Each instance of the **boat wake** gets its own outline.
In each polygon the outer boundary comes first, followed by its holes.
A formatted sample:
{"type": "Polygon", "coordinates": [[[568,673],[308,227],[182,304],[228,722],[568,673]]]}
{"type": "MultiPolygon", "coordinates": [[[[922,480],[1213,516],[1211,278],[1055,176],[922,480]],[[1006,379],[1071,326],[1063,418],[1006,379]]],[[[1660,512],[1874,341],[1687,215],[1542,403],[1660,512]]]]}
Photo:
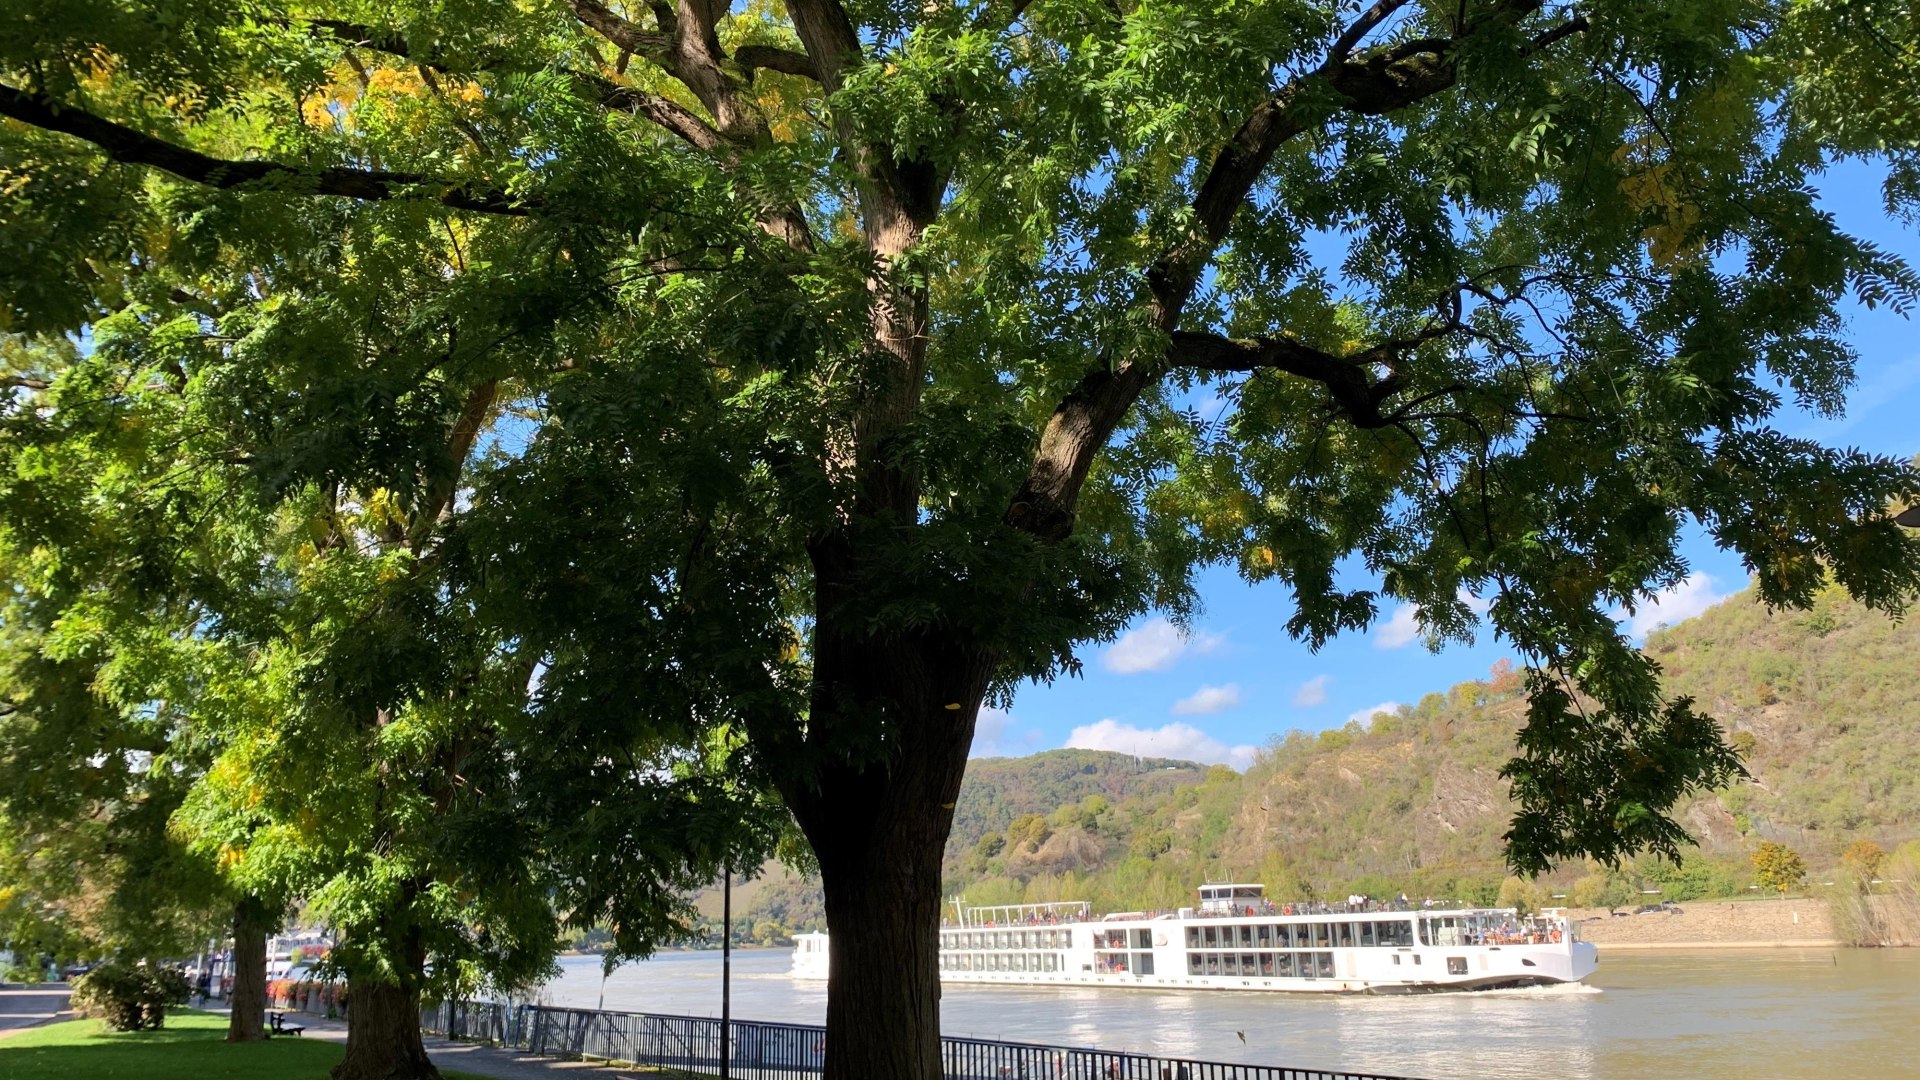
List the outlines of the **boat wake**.
{"type": "Polygon", "coordinates": [[[1549,999],[1563,997],[1575,997],[1604,994],[1603,988],[1582,983],[1559,983],[1559,984],[1504,988],[1473,992],[1475,996],[1538,998],[1549,999]]]}

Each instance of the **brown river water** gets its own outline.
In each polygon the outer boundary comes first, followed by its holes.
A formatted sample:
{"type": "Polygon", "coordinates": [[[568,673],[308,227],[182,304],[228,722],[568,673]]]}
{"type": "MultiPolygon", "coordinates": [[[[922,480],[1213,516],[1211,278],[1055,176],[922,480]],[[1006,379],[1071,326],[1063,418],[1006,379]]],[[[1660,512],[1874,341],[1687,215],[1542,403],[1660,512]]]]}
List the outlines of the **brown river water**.
{"type": "MultiPolygon", "coordinates": [[[[1599,971],[1589,985],[1407,998],[1136,990],[948,987],[943,1000],[943,1028],[948,1034],[1173,1054],[1210,1060],[1352,1070],[1435,1080],[1685,1077],[1779,1080],[1920,1077],[1920,949],[1608,950],[1602,947],[1599,971]]],[[[720,1007],[720,956],[716,953],[674,953],[619,968],[603,983],[597,957],[571,957],[540,996],[551,1004],[610,1009],[717,1017],[720,1007]]],[[[820,1023],[825,1013],[825,984],[790,980],[787,952],[755,950],[734,955],[733,1014],[742,1019],[820,1023]]]]}

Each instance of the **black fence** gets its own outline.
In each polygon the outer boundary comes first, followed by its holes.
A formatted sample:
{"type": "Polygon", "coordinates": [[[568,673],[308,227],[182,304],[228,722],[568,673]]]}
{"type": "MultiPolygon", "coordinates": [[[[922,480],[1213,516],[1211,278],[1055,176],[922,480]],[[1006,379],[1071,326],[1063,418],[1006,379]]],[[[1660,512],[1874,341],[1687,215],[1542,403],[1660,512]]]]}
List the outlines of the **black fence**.
{"type": "MultiPolygon", "coordinates": [[[[722,1028],[719,1019],[491,1003],[445,1003],[422,1011],[423,1029],[455,1039],[487,1042],[543,1056],[599,1059],[641,1066],[653,1066],[701,1076],[719,1076],[722,1028]]],[[[1221,1063],[1128,1052],[950,1037],[942,1038],[942,1054],[947,1080],[1406,1080],[1401,1078],[1343,1071],[1221,1063]]],[[[741,1080],[810,1080],[821,1075],[826,1048],[824,1027],[736,1020],[731,1022],[730,1075],[741,1080]]]]}

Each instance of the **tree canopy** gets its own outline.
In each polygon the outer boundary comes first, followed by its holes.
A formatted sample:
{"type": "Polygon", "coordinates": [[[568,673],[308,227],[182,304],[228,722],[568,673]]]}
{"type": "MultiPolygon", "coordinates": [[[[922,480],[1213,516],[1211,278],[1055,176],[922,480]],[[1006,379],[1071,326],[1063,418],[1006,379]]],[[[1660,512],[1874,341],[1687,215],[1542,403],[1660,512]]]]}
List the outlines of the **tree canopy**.
{"type": "Polygon", "coordinates": [[[1805,606],[1827,582],[1895,611],[1920,591],[1920,553],[1885,508],[1920,491],[1911,465],[1789,437],[1773,421],[1788,406],[1837,411],[1854,372],[1839,302],[1912,306],[1920,278],[1823,212],[1806,180],[1841,153],[1892,158],[1891,201],[1906,200],[1913,29],[1895,5],[1766,0],[1088,2],[349,0],[0,1],[0,67],[0,318],[30,340],[88,336],[60,367],[8,353],[4,497],[20,551],[60,553],[86,537],[14,526],[40,508],[125,501],[165,558],[183,530],[202,530],[216,628],[270,625],[254,661],[299,676],[272,733],[365,751],[329,799],[363,843],[386,814],[425,824],[438,782],[469,783],[431,749],[512,747],[496,768],[528,793],[513,821],[557,822],[555,860],[581,908],[645,915],[648,877],[673,874],[620,815],[566,811],[718,773],[693,806],[776,787],[819,859],[833,941],[829,1076],[933,1075],[938,864],[981,701],[1076,670],[1076,650],[1154,606],[1189,615],[1197,567],[1220,563],[1291,589],[1287,626],[1310,646],[1370,623],[1385,597],[1414,603],[1436,639],[1488,624],[1530,658],[1531,716],[1507,771],[1520,807],[1508,840],[1515,868],[1678,847],[1675,800],[1739,769],[1712,719],[1673,699],[1610,618],[1687,575],[1678,539],[1695,524],[1744,557],[1768,603],[1805,606]],[[148,403],[178,417],[126,498],[112,470],[43,467],[44,447],[117,439],[148,403]],[[495,698],[517,698],[479,727],[510,742],[460,741],[495,698]]]}

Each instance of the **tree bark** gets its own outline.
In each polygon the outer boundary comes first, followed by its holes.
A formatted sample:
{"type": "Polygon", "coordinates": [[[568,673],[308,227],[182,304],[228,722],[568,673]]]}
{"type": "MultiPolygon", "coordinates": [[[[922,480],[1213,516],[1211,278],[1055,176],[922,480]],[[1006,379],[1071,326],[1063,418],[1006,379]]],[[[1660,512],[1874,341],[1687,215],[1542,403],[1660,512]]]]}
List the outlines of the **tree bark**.
{"type": "Polygon", "coordinates": [[[831,942],[824,1080],[940,1080],[938,933],[942,858],[977,713],[993,664],[993,656],[941,635],[879,641],[838,633],[852,622],[830,615],[819,624],[810,737],[830,739],[825,763],[809,784],[784,783],[783,790],[819,860],[831,942]],[[886,752],[852,761],[831,749],[840,739],[865,740],[878,720],[886,752]]]}
{"type": "Polygon", "coordinates": [[[888,830],[865,850],[865,873],[823,872],[830,953],[825,1080],[937,1080],[941,1077],[937,945],[940,898],[940,846],[906,841],[907,830],[888,830]]]}
{"type": "Polygon", "coordinates": [[[424,1049],[420,1025],[420,994],[417,988],[403,987],[390,982],[350,979],[348,993],[348,1038],[345,1058],[330,1073],[331,1080],[438,1080],[440,1075],[424,1049]]]}
{"type": "Polygon", "coordinates": [[[226,1041],[232,1043],[265,1041],[267,941],[273,922],[268,906],[257,897],[247,896],[236,902],[233,915],[234,959],[234,980],[230,1001],[230,1022],[226,1041]]]}
{"type": "Polygon", "coordinates": [[[347,1003],[348,1033],[345,1058],[330,1073],[331,1080],[440,1080],[440,1075],[424,1048],[421,1032],[421,979],[424,973],[426,952],[419,929],[409,928],[402,932],[405,984],[386,979],[349,976],[347,1003]]]}

